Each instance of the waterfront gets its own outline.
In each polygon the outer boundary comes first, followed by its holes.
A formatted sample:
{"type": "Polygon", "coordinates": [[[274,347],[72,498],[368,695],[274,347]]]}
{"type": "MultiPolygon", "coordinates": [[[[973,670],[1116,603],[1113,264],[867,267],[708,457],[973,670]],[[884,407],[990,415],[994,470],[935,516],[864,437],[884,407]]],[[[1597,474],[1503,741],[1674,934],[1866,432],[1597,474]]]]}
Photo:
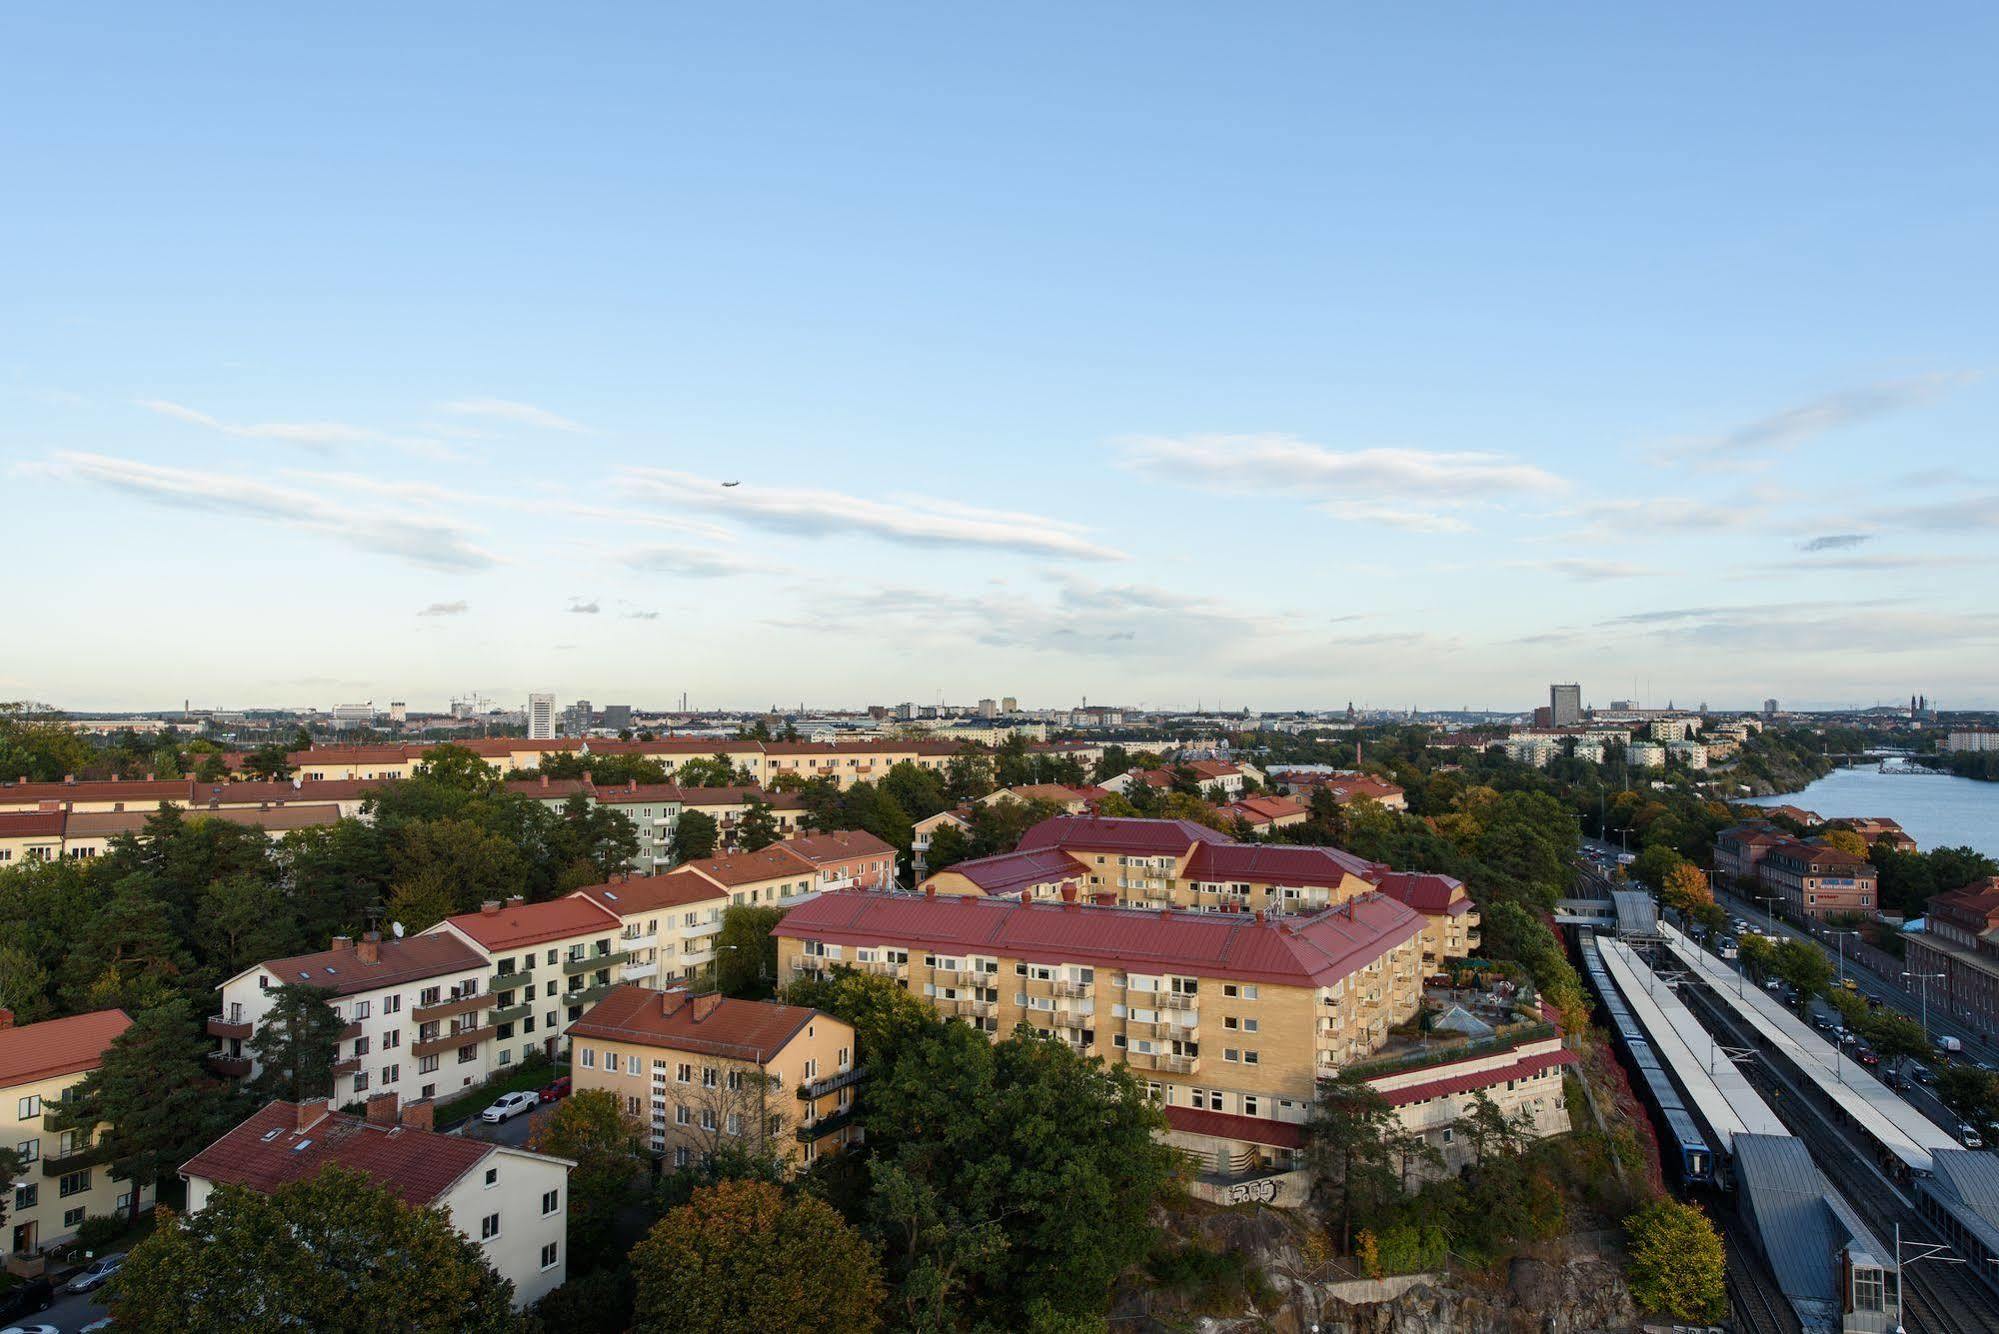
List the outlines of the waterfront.
{"type": "Polygon", "coordinates": [[[1999,858],[1999,784],[1939,774],[1883,774],[1873,765],[1838,769],[1797,792],[1744,800],[1757,805],[1792,804],[1830,819],[1845,816],[1875,816],[1893,818],[1926,850],[1941,846],[1968,846],[1999,858]]]}

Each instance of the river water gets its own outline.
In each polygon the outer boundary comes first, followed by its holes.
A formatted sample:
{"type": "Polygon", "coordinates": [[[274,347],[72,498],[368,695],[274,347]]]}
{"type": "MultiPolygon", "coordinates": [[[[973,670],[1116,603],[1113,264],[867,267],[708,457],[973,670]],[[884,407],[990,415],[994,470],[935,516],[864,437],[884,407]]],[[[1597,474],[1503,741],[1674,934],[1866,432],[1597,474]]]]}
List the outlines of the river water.
{"type": "Polygon", "coordinates": [[[1999,784],[1940,774],[1883,774],[1873,765],[1837,769],[1798,792],[1744,800],[1757,805],[1793,804],[1827,819],[1849,816],[1889,817],[1897,821],[1925,851],[1941,846],[1968,846],[1999,858],[1999,784]]]}

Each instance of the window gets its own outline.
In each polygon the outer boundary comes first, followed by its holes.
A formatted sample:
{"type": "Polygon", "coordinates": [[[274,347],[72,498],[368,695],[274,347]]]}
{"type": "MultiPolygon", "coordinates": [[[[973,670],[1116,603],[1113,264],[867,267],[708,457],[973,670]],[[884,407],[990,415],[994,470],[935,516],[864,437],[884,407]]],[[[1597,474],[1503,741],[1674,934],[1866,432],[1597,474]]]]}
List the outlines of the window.
{"type": "Polygon", "coordinates": [[[64,1226],[70,1228],[80,1227],[85,1220],[87,1211],[85,1207],[80,1206],[64,1211],[64,1226]]]}
{"type": "Polygon", "coordinates": [[[1243,1095],[1242,1100],[1242,1114],[1246,1116],[1260,1116],[1259,1105],[1259,1099],[1253,1095],[1243,1095]]]}
{"type": "Polygon", "coordinates": [[[476,1060],[478,1056],[478,1044],[474,1043],[459,1047],[457,1054],[458,1063],[463,1064],[470,1063],[476,1060]]]}
{"type": "Polygon", "coordinates": [[[1251,1049],[1246,1049],[1243,1054],[1243,1063],[1253,1065],[1260,1063],[1260,1054],[1257,1050],[1251,1049]]]}
{"type": "Polygon", "coordinates": [[[354,1002],[352,1019],[356,1021],[365,1020],[371,1016],[371,1002],[365,999],[354,1002]]]}
{"type": "Polygon", "coordinates": [[[742,1132],[742,1115],[732,1112],[726,1117],[726,1133],[732,1136],[740,1136],[742,1132]]]}
{"type": "Polygon", "coordinates": [[[18,1213],[37,1206],[39,1198],[39,1183],[16,1186],[14,1192],[14,1208],[18,1213]]]}
{"type": "Polygon", "coordinates": [[[498,1237],[500,1233],[500,1216],[497,1212],[486,1216],[481,1221],[481,1229],[480,1238],[482,1242],[498,1237]]]}
{"type": "Polygon", "coordinates": [[[367,1071],[359,1071],[352,1075],[354,1090],[357,1094],[368,1090],[370,1086],[370,1077],[367,1071]]]}
{"type": "Polygon", "coordinates": [[[400,1048],[400,1030],[391,1030],[382,1036],[381,1048],[385,1051],[400,1048]]]}
{"type": "Polygon", "coordinates": [[[435,1055],[419,1057],[419,1074],[426,1074],[435,1072],[439,1065],[439,1057],[435,1055]]]}
{"type": "Polygon", "coordinates": [[[685,1146],[680,1146],[675,1148],[674,1159],[677,1168],[687,1168],[691,1163],[691,1151],[685,1146]]]}
{"type": "MultiPolygon", "coordinates": [[[[581,1062],[583,1069],[596,1069],[596,1054],[593,1048],[581,1048],[581,1062]]],[[[615,1056],[611,1060],[611,1067],[615,1071],[615,1056]]]]}
{"type": "Polygon", "coordinates": [[[637,1076],[643,1073],[643,1059],[637,1055],[627,1055],[626,1074],[633,1076],[637,1076]]]}
{"type": "Polygon", "coordinates": [[[387,996],[383,1000],[383,1013],[387,1015],[400,1013],[402,1006],[402,998],[399,993],[387,996]]]}
{"type": "Polygon", "coordinates": [[[59,1184],[59,1198],[65,1198],[87,1192],[91,1186],[92,1171],[88,1168],[62,1175],[59,1184]]]}
{"type": "Polygon", "coordinates": [[[690,1084],[692,1077],[692,1066],[688,1063],[679,1063],[677,1067],[677,1082],[683,1084],[690,1084]]]}
{"type": "MultiPolygon", "coordinates": [[[[702,1087],[710,1089],[718,1087],[718,1071],[713,1067],[704,1066],[702,1070],[702,1087]]],[[[809,1067],[807,1078],[811,1078],[809,1067]]]]}
{"type": "Polygon", "coordinates": [[[393,1084],[399,1080],[399,1064],[392,1063],[381,1067],[380,1077],[383,1084],[393,1084]]]}
{"type": "Polygon", "coordinates": [[[485,1170],[483,1182],[484,1188],[490,1189],[498,1185],[499,1177],[499,1172],[497,1167],[490,1167],[485,1170]]]}
{"type": "Polygon", "coordinates": [[[691,1124],[690,1109],[684,1103],[676,1106],[676,1124],[680,1126],[687,1126],[691,1124]]]}
{"type": "Polygon", "coordinates": [[[38,1137],[23,1140],[18,1143],[16,1151],[23,1166],[39,1161],[40,1156],[40,1141],[38,1137]]]}
{"type": "Polygon", "coordinates": [[[19,1099],[17,1104],[18,1120],[29,1120],[38,1117],[42,1114],[42,1101],[40,1095],[30,1095],[19,1099]]]}
{"type": "Polygon", "coordinates": [[[560,1206],[560,1192],[556,1190],[551,1190],[544,1193],[542,1200],[542,1215],[546,1217],[552,1215],[558,1211],[560,1206]]]}
{"type": "Polygon", "coordinates": [[[701,1129],[712,1131],[717,1129],[717,1118],[714,1109],[704,1108],[701,1114],[701,1129]]]}
{"type": "Polygon", "coordinates": [[[542,1246],[540,1254],[540,1268],[545,1271],[554,1268],[558,1261],[558,1244],[552,1242],[542,1246]]]}

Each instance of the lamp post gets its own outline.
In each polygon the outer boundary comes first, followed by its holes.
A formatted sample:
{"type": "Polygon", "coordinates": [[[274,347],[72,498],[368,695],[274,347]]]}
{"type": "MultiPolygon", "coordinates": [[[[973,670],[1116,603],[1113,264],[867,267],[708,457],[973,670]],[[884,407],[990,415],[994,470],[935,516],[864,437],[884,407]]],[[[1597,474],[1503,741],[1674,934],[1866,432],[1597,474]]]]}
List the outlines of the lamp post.
{"type": "Polygon", "coordinates": [[[1905,971],[1901,975],[1904,979],[1915,978],[1921,981],[1921,1004],[1922,1026],[1926,1043],[1929,1039],[1927,1023],[1927,984],[1929,980],[1941,980],[1948,975],[1941,973],[1920,973],[1905,971]]]}
{"type": "Polygon", "coordinates": [[[1895,1224],[1895,1265],[1897,1277],[1896,1294],[1896,1319],[1895,1334],[1907,1334],[1901,1319],[1902,1305],[1906,1289],[1903,1279],[1904,1263],[1911,1264],[1927,1260],[1934,1260],[1944,1263],[1963,1264],[1963,1259],[1950,1254],[1948,1246],[1935,1243],[1903,1243],[1901,1232],[1901,1225],[1899,1221],[1895,1224]],[[1904,1247],[1917,1249],[1918,1253],[1904,1260],[1904,1247]]]}
{"type": "Polygon", "coordinates": [[[1829,930],[1828,934],[1832,935],[1837,940],[1838,960],[1838,971],[1837,978],[1842,989],[1845,982],[1843,952],[1844,939],[1849,936],[1858,936],[1858,932],[1848,929],[1829,930]]]}

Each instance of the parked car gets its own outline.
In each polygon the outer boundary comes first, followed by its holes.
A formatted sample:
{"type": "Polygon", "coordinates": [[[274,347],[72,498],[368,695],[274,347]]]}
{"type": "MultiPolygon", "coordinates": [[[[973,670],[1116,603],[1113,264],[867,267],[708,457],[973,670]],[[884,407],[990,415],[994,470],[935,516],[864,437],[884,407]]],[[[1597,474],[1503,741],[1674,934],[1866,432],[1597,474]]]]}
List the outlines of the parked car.
{"type": "Polygon", "coordinates": [[[1764,984],[1766,990],[1774,993],[1779,992],[1784,989],[1784,983],[1779,979],[1774,978],[1766,980],[1764,984]]]}
{"type": "Polygon", "coordinates": [[[1811,1019],[1811,1026],[1822,1032],[1832,1032],[1836,1026],[1834,1020],[1825,1014],[1814,1014],[1811,1019]]]}
{"type": "Polygon", "coordinates": [[[126,1256],[122,1253],[112,1253],[99,1257],[71,1278],[62,1290],[65,1294],[87,1293],[101,1286],[122,1267],[126,1256]]]}
{"type": "Polygon", "coordinates": [[[56,1326],[44,1323],[34,1323],[23,1325],[14,1325],[0,1331],[0,1334],[62,1334],[56,1326]]]}
{"type": "Polygon", "coordinates": [[[1910,1070],[1910,1076],[1917,1082],[1926,1086],[1933,1085],[1936,1081],[1936,1076],[1929,1068],[1920,1064],[1913,1064],[1910,1070]]]}
{"type": "Polygon", "coordinates": [[[570,1095],[572,1087],[571,1077],[563,1076],[538,1090],[538,1100],[543,1103],[555,1102],[570,1095]]]}
{"type": "Polygon", "coordinates": [[[1739,957],[1739,949],[1737,941],[1732,938],[1722,938],[1717,945],[1717,952],[1722,959],[1727,960],[1739,957]]]}
{"type": "Polygon", "coordinates": [[[539,1099],[534,1092],[519,1091],[504,1094],[480,1113],[480,1119],[487,1123],[501,1123],[515,1116],[531,1111],[538,1103],[539,1099]]]}
{"type": "Polygon", "coordinates": [[[55,1294],[53,1286],[46,1278],[28,1279],[0,1295],[0,1320],[11,1320],[36,1312],[47,1310],[52,1304],[55,1294]]]}
{"type": "Polygon", "coordinates": [[[1877,1053],[1870,1049],[1861,1049],[1856,1054],[1856,1058],[1863,1066],[1874,1067],[1879,1065],[1881,1059],[1877,1053]]]}
{"type": "Polygon", "coordinates": [[[1944,1035],[1939,1035],[1934,1038],[1934,1045],[1938,1051],[1948,1053],[1961,1053],[1964,1049],[1962,1040],[1954,1036],[1944,1035]]]}
{"type": "Polygon", "coordinates": [[[1965,1148],[1975,1150],[1983,1148],[1983,1139],[1975,1129],[1969,1124],[1961,1123],[1957,1130],[1957,1136],[1965,1148]]]}

